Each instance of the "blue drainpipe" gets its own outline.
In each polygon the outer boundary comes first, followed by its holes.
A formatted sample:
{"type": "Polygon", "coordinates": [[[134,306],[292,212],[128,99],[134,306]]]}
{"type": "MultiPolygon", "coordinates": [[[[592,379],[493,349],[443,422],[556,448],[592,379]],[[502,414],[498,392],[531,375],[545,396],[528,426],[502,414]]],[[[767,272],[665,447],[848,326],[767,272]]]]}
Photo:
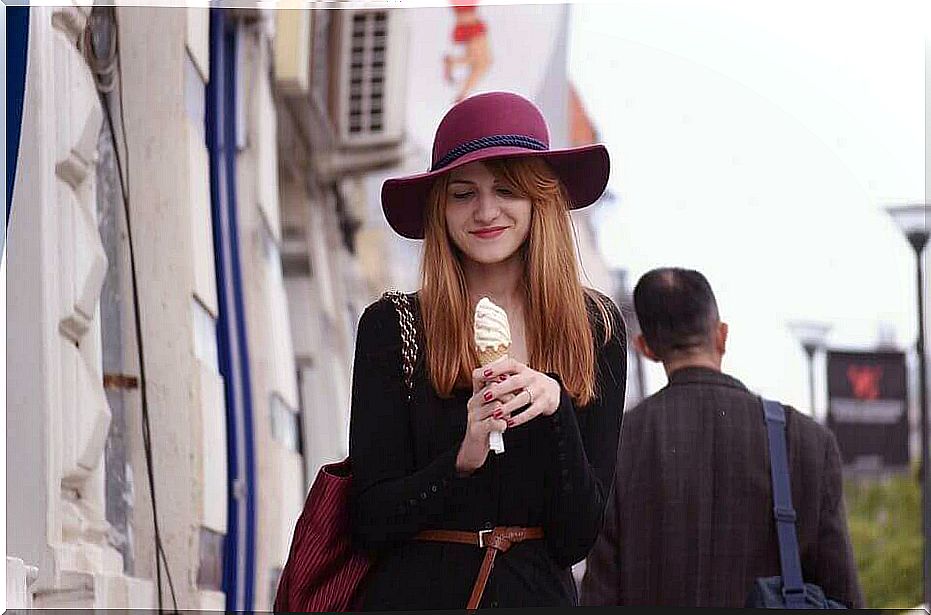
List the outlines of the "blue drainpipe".
{"type": "Polygon", "coordinates": [[[225,541],[223,588],[226,594],[226,611],[253,611],[254,603],[256,514],[255,505],[256,485],[251,387],[238,236],[236,185],[236,134],[237,24],[223,9],[211,8],[210,13],[210,79],[207,87],[206,110],[206,133],[210,164],[210,183],[219,313],[217,335],[220,371],[224,379],[226,403],[228,462],[228,527],[225,541]]]}
{"type": "Polygon", "coordinates": [[[0,252],[4,244],[3,239],[10,215],[20,140],[24,101],[27,64],[29,17],[29,6],[9,6],[5,8],[6,30],[6,157],[6,214],[3,234],[0,238],[0,252]]]}

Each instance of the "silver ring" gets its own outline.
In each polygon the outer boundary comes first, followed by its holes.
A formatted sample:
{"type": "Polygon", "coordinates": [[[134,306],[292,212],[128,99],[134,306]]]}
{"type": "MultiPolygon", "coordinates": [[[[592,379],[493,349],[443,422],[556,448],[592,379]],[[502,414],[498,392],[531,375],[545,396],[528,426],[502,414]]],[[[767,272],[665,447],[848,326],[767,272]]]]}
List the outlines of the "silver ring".
{"type": "Polygon", "coordinates": [[[523,390],[527,393],[529,400],[527,405],[531,405],[533,402],[533,398],[532,393],[529,387],[528,387],[523,390]]]}

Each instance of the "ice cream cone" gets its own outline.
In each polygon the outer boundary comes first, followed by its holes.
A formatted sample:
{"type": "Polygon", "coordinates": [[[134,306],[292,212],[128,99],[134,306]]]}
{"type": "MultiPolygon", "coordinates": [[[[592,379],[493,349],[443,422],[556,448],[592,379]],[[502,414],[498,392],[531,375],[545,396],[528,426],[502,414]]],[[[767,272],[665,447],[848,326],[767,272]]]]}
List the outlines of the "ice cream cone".
{"type": "MultiPolygon", "coordinates": [[[[482,298],[476,306],[474,324],[474,334],[476,347],[482,368],[508,356],[511,341],[509,325],[506,312],[487,298],[482,298]]],[[[504,446],[502,432],[492,430],[489,434],[489,447],[498,454],[504,453],[504,446]]]]}
{"type": "MultiPolygon", "coordinates": [[[[479,350],[479,355],[480,361],[482,368],[508,356],[509,344],[495,348],[486,349],[485,351],[479,350]]],[[[504,453],[504,446],[502,432],[496,431],[489,432],[489,442],[490,448],[498,454],[504,453]]]]}
{"type": "Polygon", "coordinates": [[[478,351],[481,366],[483,367],[508,356],[509,350],[509,344],[495,348],[490,348],[478,351]]]}

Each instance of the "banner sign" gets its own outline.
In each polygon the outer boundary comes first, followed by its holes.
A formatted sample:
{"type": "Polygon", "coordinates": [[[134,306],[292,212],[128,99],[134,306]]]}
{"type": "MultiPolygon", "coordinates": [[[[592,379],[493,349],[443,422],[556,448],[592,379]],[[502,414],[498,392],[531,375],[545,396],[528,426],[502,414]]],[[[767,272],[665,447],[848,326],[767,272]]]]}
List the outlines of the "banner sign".
{"type": "Polygon", "coordinates": [[[905,354],[901,352],[856,352],[828,351],[827,356],[828,388],[828,426],[834,433],[840,449],[845,467],[860,469],[905,469],[909,463],[909,427],[907,407],[907,374],[905,354]]]}

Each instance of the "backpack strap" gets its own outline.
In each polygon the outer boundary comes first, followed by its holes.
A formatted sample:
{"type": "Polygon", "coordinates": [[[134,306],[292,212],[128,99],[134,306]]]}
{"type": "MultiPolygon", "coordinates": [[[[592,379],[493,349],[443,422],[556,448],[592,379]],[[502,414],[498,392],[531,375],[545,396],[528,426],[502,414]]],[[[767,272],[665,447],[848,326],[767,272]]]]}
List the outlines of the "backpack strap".
{"type": "Polygon", "coordinates": [[[792,502],[785,431],[786,425],[786,417],[784,408],[779,402],[763,399],[763,410],[767,428],[768,437],[775,522],[777,532],[783,585],[782,592],[788,609],[806,609],[805,591],[801,568],[796,528],[796,513],[792,502]]]}

